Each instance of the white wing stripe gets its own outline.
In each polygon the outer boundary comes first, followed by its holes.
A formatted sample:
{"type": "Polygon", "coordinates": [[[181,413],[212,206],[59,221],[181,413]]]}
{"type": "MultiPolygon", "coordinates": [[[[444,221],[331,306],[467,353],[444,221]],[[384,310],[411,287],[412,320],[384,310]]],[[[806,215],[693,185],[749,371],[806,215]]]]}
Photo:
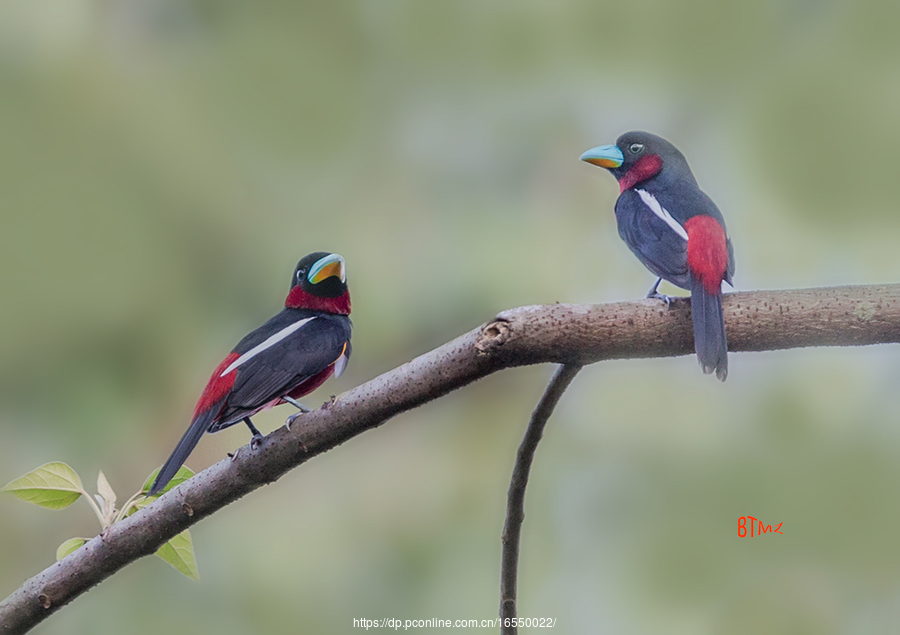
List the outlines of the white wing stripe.
{"type": "Polygon", "coordinates": [[[688,235],[683,226],[678,223],[665,208],[663,208],[655,197],[647,191],[638,188],[636,191],[644,202],[656,216],[662,220],[675,232],[686,241],[688,240],[688,235]]]}
{"type": "Polygon", "coordinates": [[[284,328],[271,336],[261,343],[244,353],[227,367],[219,376],[222,377],[231,372],[260,353],[281,341],[308,323],[316,317],[312,316],[298,321],[284,328]]]}

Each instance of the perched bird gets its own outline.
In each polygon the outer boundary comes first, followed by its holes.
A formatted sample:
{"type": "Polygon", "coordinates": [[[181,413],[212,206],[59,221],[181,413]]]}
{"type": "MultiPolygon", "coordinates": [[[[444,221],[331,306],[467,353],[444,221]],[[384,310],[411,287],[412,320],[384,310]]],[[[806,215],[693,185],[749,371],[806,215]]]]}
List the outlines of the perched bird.
{"type": "Polygon", "coordinates": [[[350,298],[346,282],[344,259],[340,255],[318,252],[305,256],[296,266],[283,310],[263,325],[243,338],[218,366],[204,389],[196,406],[191,424],[160,471],[149,492],[150,496],[157,494],[172,479],[205,432],[216,432],[242,421],[249,427],[255,441],[262,437],[249,418],[261,410],[283,403],[290,403],[301,411],[288,418],[288,427],[300,413],[309,411],[296,401],[316,389],[332,375],[341,376],[351,353],[350,298]]]}
{"type": "Polygon", "coordinates": [[[727,375],[727,345],[721,301],[721,282],[731,283],[734,267],[733,247],[727,234],[723,217],[715,204],[699,187],[683,154],[664,138],[645,132],[633,131],[620,136],[615,145],[600,146],[583,153],[580,159],[608,170],[619,181],[620,195],[614,207],[620,236],[645,266],[659,277],[647,297],[663,298],[668,303],[671,299],[658,293],[657,288],[662,279],[690,291],[695,348],[702,369],[724,381],[727,375]]]}

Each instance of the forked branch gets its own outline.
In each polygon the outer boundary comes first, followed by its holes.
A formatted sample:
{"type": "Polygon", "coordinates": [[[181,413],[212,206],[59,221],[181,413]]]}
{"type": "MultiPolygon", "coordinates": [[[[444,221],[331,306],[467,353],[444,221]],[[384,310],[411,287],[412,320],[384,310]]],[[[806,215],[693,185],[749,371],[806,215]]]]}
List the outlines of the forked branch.
{"type": "MultiPolygon", "coordinates": [[[[659,300],[597,305],[559,305],[522,307],[501,313],[494,320],[345,393],[304,417],[289,431],[282,427],[266,437],[258,449],[241,448],[232,459],[220,461],[132,516],[112,526],[79,549],[28,580],[0,604],[0,634],[23,633],[84,592],[138,558],[154,553],[160,545],[195,523],[250,492],[277,479],[292,468],[397,415],[435,399],[491,373],[510,367],[541,363],[581,365],[611,359],[675,356],[693,353],[689,302],[677,299],[668,310],[659,300]]],[[[900,342],[900,285],[886,285],[727,294],[723,301],[730,351],[756,351],[814,346],[844,346],[900,342]]],[[[734,362],[730,381],[740,381],[739,364],[734,362]]]]}

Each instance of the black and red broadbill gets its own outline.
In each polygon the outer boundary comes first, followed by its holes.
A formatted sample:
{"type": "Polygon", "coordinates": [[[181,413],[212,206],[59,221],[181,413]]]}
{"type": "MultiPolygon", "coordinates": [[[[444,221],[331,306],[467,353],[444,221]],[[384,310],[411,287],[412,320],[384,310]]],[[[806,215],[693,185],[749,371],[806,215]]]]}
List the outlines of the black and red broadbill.
{"type": "Polygon", "coordinates": [[[295,269],[284,309],[262,326],[244,337],[214,371],[196,406],[191,424],[160,471],[149,492],[151,496],[161,491],[177,472],[205,432],[216,432],[243,420],[257,440],[261,435],[249,418],[261,410],[283,403],[290,403],[301,411],[288,417],[288,425],[306,409],[296,401],[316,389],[331,376],[341,376],[351,353],[350,298],[346,282],[344,258],[336,254],[316,252],[302,258],[295,269]]]}
{"type": "Polygon", "coordinates": [[[682,153],[666,140],[650,133],[635,131],[621,135],[615,145],[600,146],[585,152],[580,159],[611,171],[620,184],[620,194],[614,207],[620,236],[645,266],[659,278],[647,296],[670,300],[656,292],[661,278],[690,291],[695,348],[702,369],[724,381],[727,375],[727,345],[721,301],[721,285],[723,281],[730,283],[734,270],[733,248],[727,234],[723,217],[716,205],[699,187],[682,153]]]}

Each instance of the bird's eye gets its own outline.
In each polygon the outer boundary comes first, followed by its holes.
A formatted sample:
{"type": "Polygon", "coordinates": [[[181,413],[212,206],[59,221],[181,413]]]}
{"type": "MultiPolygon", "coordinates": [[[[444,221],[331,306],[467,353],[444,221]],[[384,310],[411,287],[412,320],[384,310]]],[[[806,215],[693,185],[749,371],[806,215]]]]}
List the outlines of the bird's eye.
{"type": "Polygon", "coordinates": [[[302,269],[298,269],[296,276],[298,281],[302,281],[305,276],[306,271],[304,270],[306,269],[300,268],[302,269]]]}
{"type": "Polygon", "coordinates": [[[635,143],[634,143],[629,146],[629,151],[634,154],[636,154],[640,153],[643,149],[644,148],[643,144],[635,143]]]}

